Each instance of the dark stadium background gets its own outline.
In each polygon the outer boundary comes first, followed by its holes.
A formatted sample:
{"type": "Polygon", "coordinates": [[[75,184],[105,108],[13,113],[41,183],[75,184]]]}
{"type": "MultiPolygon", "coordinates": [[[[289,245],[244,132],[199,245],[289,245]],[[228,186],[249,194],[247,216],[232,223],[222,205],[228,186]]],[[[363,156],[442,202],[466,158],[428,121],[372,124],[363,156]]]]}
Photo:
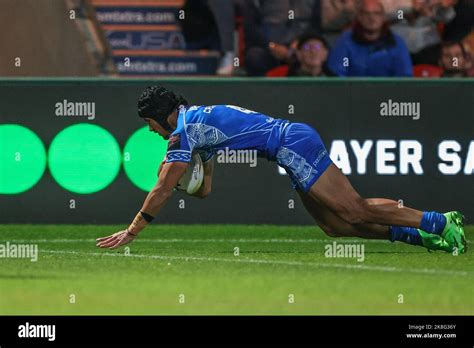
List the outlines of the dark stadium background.
{"type": "MultiPolygon", "coordinates": [[[[474,105],[465,101],[472,99],[473,82],[461,80],[447,82],[436,80],[413,81],[399,80],[302,80],[200,79],[158,81],[184,95],[193,104],[234,104],[296,122],[306,122],[319,130],[329,150],[332,140],[344,140],[348,151],[352,170],[350,180],[364,197],[389,197],[396,200],[402,199],[405,205],[443,211],[461,207],[467,216],[474,216],[474,210],[470,201],[474,195],[473,176],[463,172],[473,134],[472,121],[474,105]],[[415,174],[410,166],[408,174],[399,174],[399,140],[416,140],[423,145],[422,175],[415,174]],[[445,140],[456,140],[460,145],[461,171],[454,175],[444,175],[438,168],[438,164],[445,163],[438,156],[438,144],[445,140]],[[397,175],[381,175],[376,173],[375,154],[375,141],[388,139],[397,141],[397,148],[388,151],[395,154],[396,160],[388,163],[397,166],[397,175]],[[417,101],[421,103],[421,119],[415,120],[410,117],[381,117],[380,104],[389,100],[398,101],[417,101]],[[374,141],[367,162],[367,174],[357,174],[356,160],[349,143],[353,138],[361,143],[369,139],[374,141]]],[[[37,79],[33,81],[4,80],[0,87],[1,123],[13,123],[22,125],[37,133],[48,151],[52,139],[68,125],[83,123],[99,125],[112,134],[123,151],[126,140],[144,124],[136,115],[136,98],[144,87],[157,82],[140,80],[114,81],[99,79],[74,80],[70,79],[55,81],[37,79]],[[85,117],[57,117],[53,105],[64,100],[73,101],[92,101],[96,102],[95,119],[89,120],[85,117]],[[28,94],[28,103],[22,102],[28,94]]],[[[177,193],[159,216],[160,223],[225,223],[308,224],[313,222],[302,206],[287,177],[278,173],[276,164],[260,159],[254,169],[247,164],[217,164],[213,193],[204,201],[177,193]],[[180,199],[185,199],[185,209],[178,208],[180,199]],[[295,209],[289,209],[289,200],[294,200],[295,209]]],[[[99,192],[88,194],[76,194],[62,188],[51,176],[48,167],[38,183],[24,193],[0,196],[1,223],[127,223],[140,205],[146,193],[132,184],[121,167],[119,175],[109,186],[99,192]],[[76,209],[70,209],[69,199],[76,200],[76,209]]],[[[160,162],[162,158],[149,158],[150,161],[160,162]]],[[[469,160],[474,161],[472,149],[469,160]]]]}

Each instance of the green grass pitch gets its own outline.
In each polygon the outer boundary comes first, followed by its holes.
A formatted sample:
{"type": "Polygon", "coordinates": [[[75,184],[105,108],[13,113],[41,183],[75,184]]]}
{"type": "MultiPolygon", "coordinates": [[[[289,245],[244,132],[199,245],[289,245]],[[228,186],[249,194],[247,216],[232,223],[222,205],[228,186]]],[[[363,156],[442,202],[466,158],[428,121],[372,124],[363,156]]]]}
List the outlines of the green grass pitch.
{"type": "MultiPolygon", "coordinates": [[[[33,243],[38,245],[39,257],[37,263],[26,259],[0,258],[0,315],[159,315],[218,314],[319,315],[346,314],[351,315],[414,314],[440,315],[473,314],[474,302],[472,287],[474,280],[474,258],[471,250],[466,254],[455,256],[441,252],[428,252],[423,248],[384,241],[367,241],[360,239],[329,239],[318,227],[304,226],[202,225],[162,225],[154,224],[145,230],[135,242],[130,245],[130,256],[125,255],[125,247],[115,250],[101,250],[95,246],[95,238],[116,232],[124,226],[64,225],[0,225],[0,243],[33,243]],[[365,261],[359,262],[353,258],[325,258],[325,246],[333,241],[344,243],[363,243],[365,250],[365,261]],[[239,256],[234,255],[235,247],[239,247],[239,256]]],[[[466,228],[467,238],[472,239],[474,225],[466,228]]]]}

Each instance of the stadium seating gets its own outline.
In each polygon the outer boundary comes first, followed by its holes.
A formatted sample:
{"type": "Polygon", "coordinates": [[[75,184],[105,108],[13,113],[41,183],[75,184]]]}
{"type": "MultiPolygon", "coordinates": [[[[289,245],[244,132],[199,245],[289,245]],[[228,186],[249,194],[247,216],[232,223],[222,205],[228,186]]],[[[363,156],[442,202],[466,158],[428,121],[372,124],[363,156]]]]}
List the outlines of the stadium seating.
{"type": "Polygon", "coordinates": [[[424,64],[418,64],[420,65],[415,65],[413,68],[413,76],[416,77],[423,77],[428,78],[441,77],[443,72],[443,70],[439,67],[434,65],[424,64]]]}
{"type": "Polygon", "coordinates": [[[218,52],[204,50],[196,51],[186,50],[186,44],[178,22],[178,14],[183,5],[184,0],[93,0],[92,3],[95,8],[97,18],[107,38],[112,50],[112,56],[120,76],[187,75],[214,75],[220,57],[218,52]]]}
{"type": "Polygon", "coordinates": [[[288,76],[289,65],[281,65],[279,66],[274,68],[270,70],[266,73],[266,77],[284,77],[288,76]]]}

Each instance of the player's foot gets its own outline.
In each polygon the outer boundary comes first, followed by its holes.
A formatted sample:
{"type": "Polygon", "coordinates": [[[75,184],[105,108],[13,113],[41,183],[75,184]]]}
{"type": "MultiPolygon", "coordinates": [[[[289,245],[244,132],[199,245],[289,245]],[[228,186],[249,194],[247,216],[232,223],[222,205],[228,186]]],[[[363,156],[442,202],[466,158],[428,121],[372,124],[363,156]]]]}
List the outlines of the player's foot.
{"type": "Polygon", "coordinates": [[[459,211],[453,211],[442,214],[446,217],[446,225],[441,235],[444,240],[453,248],[457,248],[458,253],[465,253],[467,250],[467,242],[465,237],[464,228],[464,217],[459,211]]]}
{"type": "Polygon", "coordinates": [[[418,233],[419,233],[422,240],[423,246],[427,248],[429,250],[427,251],[436,250],[440,250],[451,253],[453,251],[453,247],[443,238],[440,236],[441,235],[428,233],[422,230],[418,229],[418,233]]]}

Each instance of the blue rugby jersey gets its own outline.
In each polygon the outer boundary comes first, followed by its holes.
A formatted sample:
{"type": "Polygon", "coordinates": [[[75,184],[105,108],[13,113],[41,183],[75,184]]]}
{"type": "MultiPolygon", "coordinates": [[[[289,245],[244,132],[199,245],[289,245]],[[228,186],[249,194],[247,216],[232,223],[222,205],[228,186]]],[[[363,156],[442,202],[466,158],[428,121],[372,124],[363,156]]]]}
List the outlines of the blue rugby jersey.
{"type": "Polygon", "coordinates": [[[288,120],[276,119],[263,114],[232,105],[214,105],[210,106],[191,106],[186,108],[182,107],[179,111],[176,130],[170,135],[166,157],[166,162],[190,162],[192,151],[200,151],[204,162],[208,160],[220,149],[239,150],[243,149],[256,150],[259,156],[265,157],[270,160],[275,160],[277,152],[280,146],[283,132],[289,124],[288,120]]]}

